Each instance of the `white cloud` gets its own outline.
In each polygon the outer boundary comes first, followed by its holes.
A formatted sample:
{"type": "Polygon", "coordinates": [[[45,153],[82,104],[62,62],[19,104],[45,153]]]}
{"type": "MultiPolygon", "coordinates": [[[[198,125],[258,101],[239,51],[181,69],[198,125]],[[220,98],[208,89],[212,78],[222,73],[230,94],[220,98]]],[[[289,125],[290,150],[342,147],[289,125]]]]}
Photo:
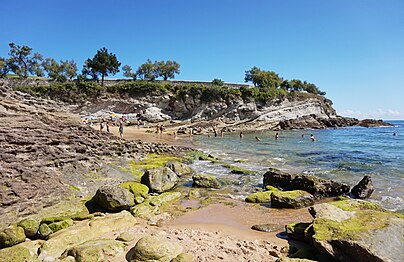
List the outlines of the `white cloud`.
{"type": "Polygon", "coordinates": [[[339,115],[361,119],[370,118],[374,119],[395,120],[400,120],[404,119],[404,113],[397,110],[391,109],[384,109],[378,108],[378,109],[368,112],[364,112],[356,110],[351,109],[347,109],[337,113],[339,114],[339,115]]]}

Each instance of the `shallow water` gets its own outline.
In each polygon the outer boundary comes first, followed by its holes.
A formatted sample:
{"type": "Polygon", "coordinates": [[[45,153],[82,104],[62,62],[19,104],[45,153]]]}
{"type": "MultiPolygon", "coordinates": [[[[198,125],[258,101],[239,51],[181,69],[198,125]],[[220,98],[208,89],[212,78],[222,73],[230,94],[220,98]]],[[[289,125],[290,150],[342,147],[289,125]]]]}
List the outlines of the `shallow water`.
{"type": "Polygon", "coordinates": [[[391,210],[404,210],[404,121],[390,121],[395,127],[368,128],[358,127],[318,130],[307,130],[279,131],[279,140],[274,138],[276,132],[272,131],[244,133],[244,138],[240,139],[238,134],[226,134],[222,137],[195,136],[189,142],[193,146],[243,168],[254,170],[259,173],[251,176],[230,174],[227,169],[204,161],[199,161],[192,166],[199,172],[209,173],[228,180],[237,181],[232,183],[233,197],[242,199],[256,187],[262,185],[262,175],[268,167],[274,167],[288,172],[309,174],[349,184],[353,186],[359,182],[364,175],[370,174],[376,189],[372,196],[371,200],[379,203],[391,210]],[[317,140],[313,143],[310,138],[311,133],[317,140]],[[255,136],[261,137],[261,141],[256,141],[255,136]]]}

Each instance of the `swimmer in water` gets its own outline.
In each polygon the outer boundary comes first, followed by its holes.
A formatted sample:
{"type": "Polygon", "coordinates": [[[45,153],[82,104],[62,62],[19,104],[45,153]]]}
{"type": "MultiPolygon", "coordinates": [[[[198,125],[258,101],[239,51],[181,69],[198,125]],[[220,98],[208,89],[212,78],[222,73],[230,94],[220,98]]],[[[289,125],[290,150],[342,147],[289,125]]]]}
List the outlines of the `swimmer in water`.
{"type": "Polygon", "coordinates": [[[258,141],[260,141],[262,140],[258,137],[256,137],[254,138],[258,141]]]}
{"type": "Polygon", "coordinates": [[[310,137],[311,141],[315,141],[316,140],[313,134],[311,134],[310,137]]]}
{"type": "Polygon", "coordinates": [[[243,132],[240,132],[240,136],[239,134],[241,140],[242,138],[243,140],[243,132]]]}

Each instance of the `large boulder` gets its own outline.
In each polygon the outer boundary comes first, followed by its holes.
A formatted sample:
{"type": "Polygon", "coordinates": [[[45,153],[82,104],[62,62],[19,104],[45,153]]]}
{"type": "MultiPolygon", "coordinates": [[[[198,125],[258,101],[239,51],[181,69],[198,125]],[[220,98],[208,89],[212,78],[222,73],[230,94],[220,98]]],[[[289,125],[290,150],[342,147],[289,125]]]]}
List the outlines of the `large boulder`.
{"type": "Polygon", "coordinates": [[[193,181],[193,186],[196,187],[211,188],[215,188],[217,189],[221,187],[221,185],[217,178],[211,175],[205,174],[197,174],[192,177],[193,181]]]}
{"type": "Polygon", "coordinates": [[[13,246],[19,243],[24,242],[26,237],[23,228],[15,225],[11,225],[5,229],[1,232],[0,233],[0,248],[9,247],[13,246]]]}
{"type": "Polygon", "coordinates": [[[131,262],[169,262],[173,259],[177,257],[182,251],[182,247],[172,241],[168,241],[168,240],[162,237],[154,236],[148,236],[140,239],[136,244],[134,248],[133,253],[130,259],[131,262]]]}
{"type": "Polygon", "coordinates": [[[255,203],[270,203],[271,201],[271,195],[273,191],[279,191],[278,189],[272,186],[266,186],[267,191],[261,192],[256,192],[251,194],[247,196],[245,200],[246,202],[255,203]]]}
{"type": "Polygon", "coordinates": [[[402,214],[387,211],[375,204],[361,200],[354,200],[350,199],[316,205],[311,208],[311,214],[315,217],[312,227],[313,231],[312,240],[314,246],[321,252],[332,256],[339,261],[404,261],[403,242],[404,244],[404,218],[402,214]]]}
{"type": "Polygon", "coordinates": [[[162,109],[157,107],[148,107],[141,116],[142,120],[153,123],[162,122],[167,120],[171,120],[171,118],[169,115],[162,113],[162,109]]]}
{"type": "Polygon", "coordinates": [[[101,186],[97,191],[94,197],[93,196],[92,202],[99,208],[104,209],[108,211],[119,211],[128,209],[134,205],[134,197],[132,193],[125,189],[121,187],[117,186],[101,186]]]}
{"type": "Polygon", "coordinates": [[[22,227],[24,230],[26,237],[28,237],[30,238],[35,236],[39,228],[40,224],[40,222],[36,219],[30,218],[29,218],[21,220],[18,224],[18,226],[22,227]]]}
{"type": "Polygon", "coordinates": [[[104,261],[113,261],[114,257],[124,252],[125,245],[121,242],[115,240],[105,239],[100,239],[96,240],[91,240],[78,245],[66,250],[62,256],[62,258],[66,256],[73,256],[76,262],[81,262],[104,261]]]}
{"type": "Polygon", "coordinates": [[[352,188],[351,192],[352,196],[356,198],[363,199],[369,198],[374,191],[375,189],[372,183],[371,177],[367,175],[363,177],[363,178],[357,185],[352,188]]]}
{"type": "Polygon", "coordinates": [[[292,186],[293,190],[303,190],[310,193],[316,198],[334,197],[346,194],[348,194],[351,186],[331,180],[326,180],[318,178],[313,176],[302,175],[298,175],[293,178],[291,186],[292,186]]]}
{"type": "Polygon", "coordinates": [[[146,185],[150,190],[151,192],[158,193],[162,193],[170,190],[175,186],[178,181],[178,177],[172,170],[167,167],[163,167],[161,168],[150,169],[144,173],[141,179],[141,183],[146,185]]]}
{"type": "Polygon", "coordinates": [[[74,223],[72,219],[69,218],[64,220],[51,223],[48,225],[49,227],[52,231],[54,233],[58,231],[69,227],[73,225],[74,223]]]}
{"type": "Polygon", "coordinates": [[[189,166],[185,164],[180,162],[171,161],[167,163],[166,166],[176,173],[178,177],[179,177],[192,174],[193,172],[193,171],[189,166]]]}
{"type": "Polygon", "coordinates": [[[316,198],[333,197],[348,194],[350,189],[349,185],[330,180],[321,179],[314,176],[300,175],[292,175],[273,168],[271,168],[263,175],[263,181],[264,187],[269,185],[277,188],[283,190],[302,190],[310,193],[316,198]]]}
{"type": "Polygon", "coordinates": [[[179,192],[166,192],[156,196],[152,196],[147,199],[142,203],[134,206],[130,210],[133,215],[133,216],[138,217],[145,219],[149,219],[155,215],[158,211],[160,207],[171,202],[176,200],[181,197],[181,193],[179,192]]]}
{"type": "Polygon", "coordinates": [[[314,197],[310,193],[300,190],[295,190],[291,191],[273,191],[271,195],[271,207],[276,208],[300,208],[309,206],[313,204],[314,202],[314,197]]]}
{"type": "Polygon", "coordinates": [[[263,176],[263,181],[264,187],[268,186],[272,186],[282,190],[289,190],[291,186],[292,176],[291,174],[286,173],[274,168],[270,168],[263,176]]]}
{"type": "Polygon", "coordinates": [[[52,229],[50,229],[48,225],[44,223],[42,223],[39,227],[38,232],[38,236],[42,239],[47,239],[49,235],[51,235],[53,233],[52,229]]]}

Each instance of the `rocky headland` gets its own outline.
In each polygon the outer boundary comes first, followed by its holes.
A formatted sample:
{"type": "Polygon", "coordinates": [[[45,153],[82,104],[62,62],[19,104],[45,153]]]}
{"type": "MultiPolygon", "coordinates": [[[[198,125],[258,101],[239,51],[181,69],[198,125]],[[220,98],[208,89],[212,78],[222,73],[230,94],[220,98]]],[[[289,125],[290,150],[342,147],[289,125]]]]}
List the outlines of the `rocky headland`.
{"type": "Polygon", "coordinates": [[[226,184],[233,183],[210,175],[196,173],[186,164],[191,161],[202,160],[226,167],[230,173],[251,174],[249,170],[240,169],[213,156],[185,147],[125,140],[106,132],[99,131],[85,124],[77,113],[84,115],[106,111],[127,114],[138,114],[151,123],[166,121],[176,128],[182,125],[204,125],[211,128],[213,123],[231,129],[320,128],[360,124],[358,120],[339,117],[332,108],[330,102],[322,97],[287,97],[282,100],[263,103],[228,95],[210,100],[197,93],[174,96],[167,93],[142,97],[138,94],[125,98],[103,93],[95,100],[81,100],[60,90],[40,95],[15,91],[15,83],[0,81],[0,261],[226,261],[297,261],[301,259],[319,261],[402,261],[403,217],[362,199],[368,198],[374,190],[370,176],[366,177],[355,187],[333,181],[297,174],[291,175],[272,168],[263,175],[264,188],[259,188],[243,202],[231,199],[226,184]],[[226,234],[223,224],[213,230],[177,226],[176,221],[187,214],[201,210],[200,216],[213,216],[214,212],[202,213],[214,203],[219,211],[234,210],[234,216],[245,214],[244,223],[255,230],[262,231],[260,235],[251,235],[251,230],[236,235],[234,226],[226,234]]]}

